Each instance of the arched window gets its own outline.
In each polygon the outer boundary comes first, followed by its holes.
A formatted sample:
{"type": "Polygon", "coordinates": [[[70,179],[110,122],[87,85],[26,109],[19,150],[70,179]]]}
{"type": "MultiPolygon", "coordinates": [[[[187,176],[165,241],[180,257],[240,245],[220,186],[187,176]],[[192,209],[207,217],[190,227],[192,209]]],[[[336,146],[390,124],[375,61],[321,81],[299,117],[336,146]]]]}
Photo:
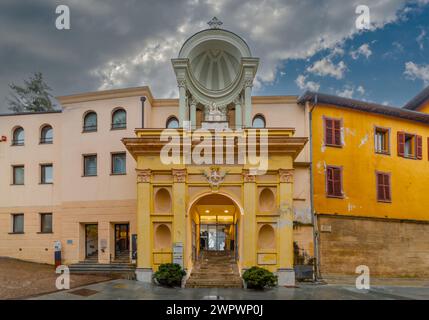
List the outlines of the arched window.
{"type": "Polygon", "coordinates": [[[255,128],[264,128],[266,127],[266,123],[265,118],[263,115],[259,114],[253,118],[252,127],[255,128]]]}
{"type": "Polygon", "coordinates": [[[173,116],[172,116],[168,118],[166,124],[166,128],[171,129],[175,129],[179,128],[179,122],[177,118],[173,116]]]}
{"type": "Polygon", "coordinates": [[[40,144],[49,144],[53,143],[53,130],[52,126],[48,125],[46,125],[42,127],[40,139],[40,144]]]}
{"type": "Polygon", "coordinates": [[[84,117],[83,130],[85,132],[90,132],[97,131],[97,115],[95,112],[91,111],[89,113],[88,111],[84,117]]]}
{"type": "Polygon", "coordinates": [[[111,128],[114,129],[122,129],[126,128],[126,111],[123,109],[116,109],[112,114],[112,123],[111,128]]]}
{"type": "Polygon", "coordinates": [[[15,146],[20,146],[24,145],[24,129],[21,127],[16,127],[13,132],[13,136],[12,145],[15,146]]]}

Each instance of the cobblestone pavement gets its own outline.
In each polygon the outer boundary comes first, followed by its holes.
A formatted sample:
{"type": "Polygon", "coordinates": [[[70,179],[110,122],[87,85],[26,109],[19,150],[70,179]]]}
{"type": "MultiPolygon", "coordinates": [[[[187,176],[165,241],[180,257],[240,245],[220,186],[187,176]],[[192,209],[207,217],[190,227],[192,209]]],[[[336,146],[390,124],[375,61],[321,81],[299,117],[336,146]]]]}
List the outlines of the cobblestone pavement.
{"type": "MultiPolygon", "coordinates": [[[[58,276],[55,272],[54,266],[50,265],[36,263],[26,262],[18,260],[6,258],[0,258],[0,299],[13,299],[31,296],[56,291],[55,281],[58,276]]],[[[97,282],[111,280],[111,277],[99,275],[72,275],[70,279],[70,286],[73,288],[97,282]]]]}
{"type": "Polygon", "coordinates": [[[225,299],[244,300],[242,299],[269,300],[281,299],[292,300],[310,300],[314,299],[331,300],[339,300],[343,299],[352,300],[360,299],[371,300],[388,300],[429,299],[429,286],[372,286],[370,290],[359,290],[351,285],[330,284],[326,285],[316,284],[299,284],[297,288],[275,288],[261,292],[252,290],[236,289],[194,289],[166,288],[145,284],[130,280],[124,280],[120,279],[86,286],[82,288],[54,293],[37,297],[33,299],[55,299],[76,300],[81,299],[96,300],[100,299],[115,300],[129,299],[130,300],[154,300],[158,299],[175,300],[225,299]]]}

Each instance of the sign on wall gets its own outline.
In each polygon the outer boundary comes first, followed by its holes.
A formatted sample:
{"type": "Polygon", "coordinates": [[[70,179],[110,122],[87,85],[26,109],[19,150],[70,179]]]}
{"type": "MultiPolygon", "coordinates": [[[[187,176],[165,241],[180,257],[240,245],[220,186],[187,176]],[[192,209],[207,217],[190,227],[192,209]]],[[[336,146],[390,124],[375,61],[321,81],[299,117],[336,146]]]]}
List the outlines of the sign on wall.
{"type": "Polygon", "coordinates": [[[137,234],[132,234],[131,237],[132,250],[131,259],[134,261],[138,260],[137,259],[137,234]]]}
{"type": "Polygon", "coordinates": [[[183,269],[183,243],[181,242],[177,242],[173,244],[173,263],[179,264],[183,269]]]}

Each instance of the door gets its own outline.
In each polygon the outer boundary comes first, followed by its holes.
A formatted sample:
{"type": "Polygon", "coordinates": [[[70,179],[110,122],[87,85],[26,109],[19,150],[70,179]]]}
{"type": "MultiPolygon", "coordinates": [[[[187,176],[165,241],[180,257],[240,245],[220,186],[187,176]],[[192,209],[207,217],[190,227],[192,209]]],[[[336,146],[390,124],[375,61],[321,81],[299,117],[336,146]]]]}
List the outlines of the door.
{"type": "Polygon", "coordinates": [[[94,259],[98,257],[98,225],[96,224],[89,224],[85,225],[85,258],[88,259],[94,259]]]}
{"type": "Polygon", "coordinates": [[[230,225],[220,224],[200,224],[200,250],[219,251],[234,250],[234,247],[231,248],[227,246],[228,241],[227,240],[228,235],[227,231],[230,227],[230,225]]]}
{"type": "Polygon", "coordinates": [[[129,224],[116,224],[115,227],[115,258],[124,257],[122,258],[127,258],[129,254],[129,224]]]}

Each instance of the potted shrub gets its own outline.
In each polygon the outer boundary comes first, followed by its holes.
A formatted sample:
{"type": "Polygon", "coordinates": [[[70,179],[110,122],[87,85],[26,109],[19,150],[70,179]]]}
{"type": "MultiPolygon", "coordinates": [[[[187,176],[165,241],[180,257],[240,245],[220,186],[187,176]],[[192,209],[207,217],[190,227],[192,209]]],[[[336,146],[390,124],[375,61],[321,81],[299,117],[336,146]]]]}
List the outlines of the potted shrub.
{"type": "Polygon", "coordinates": [[[172,287],[177,286],[181,286],[182,279],[186,274],[179,264],[168,263],[159,265],[158,271],[155,272],[154,277],[156,283],[165,286],[172,287]]]}
{"type": "Polygon", "coordinates": [[[277,276],[273,274],[273,273],[266,269],[254,266],[244,272],[242,277],[246,284],[247,289],[248,288],[261,290],[267,287],[273,287],[277,285],[277,276]]]}

